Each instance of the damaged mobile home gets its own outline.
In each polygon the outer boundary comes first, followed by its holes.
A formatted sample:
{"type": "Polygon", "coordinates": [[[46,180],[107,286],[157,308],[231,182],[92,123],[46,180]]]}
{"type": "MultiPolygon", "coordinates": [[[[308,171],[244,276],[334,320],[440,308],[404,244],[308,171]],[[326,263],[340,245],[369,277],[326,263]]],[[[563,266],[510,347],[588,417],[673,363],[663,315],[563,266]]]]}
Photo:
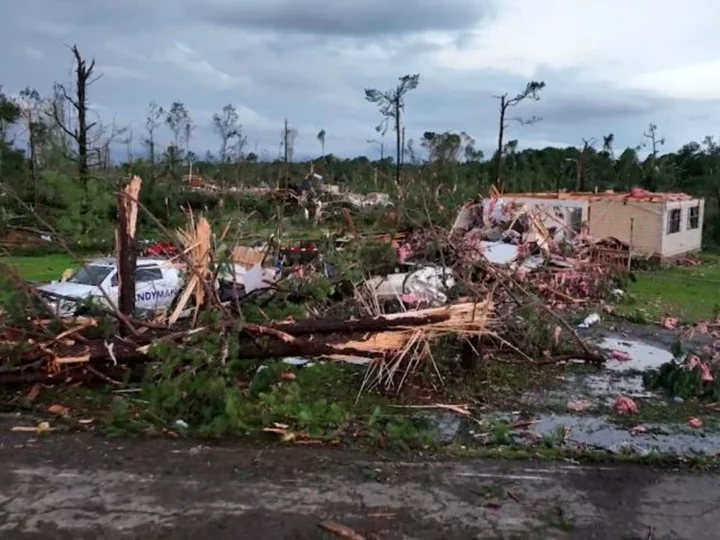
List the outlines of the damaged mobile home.
{"type": "Polygon", "coordinates": [[[704,215],[704,200],[682,193],[655,193],[638,188],[626,193],[609,191],[598,193],[567,192],[549,193],[523,193],[507,194],[466,205],[456,221],[455,228],[477,225],[478,215],[498,221],[510,221],[510,216],[519,209],[535,210],[536,215],[552,235],[555,241],[571,241],[580,235],[595,238],[613,238],[627,245],[632,253],[647,257],[671,258],[699,251],[701,247],[704,215]]]}

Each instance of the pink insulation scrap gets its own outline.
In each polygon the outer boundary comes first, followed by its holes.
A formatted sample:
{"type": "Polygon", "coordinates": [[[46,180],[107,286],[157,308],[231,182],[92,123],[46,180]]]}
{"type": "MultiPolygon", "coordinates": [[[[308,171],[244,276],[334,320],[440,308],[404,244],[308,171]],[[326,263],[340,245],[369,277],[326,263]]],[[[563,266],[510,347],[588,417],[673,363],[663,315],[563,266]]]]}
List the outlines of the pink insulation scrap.
{"type": "Polygon", "coordinates": [[[404,244],[398,248],[398,260],[399,264],[405,264],[408,260],[413,254],[410,245],[404,244]]]}
{"type": "Polygon", "coordinates": [[[695,355],[689,355],[685,361],[686,367],[691,370],[700,367],[702,374],[702,382],[714,382],[714,377],[707,362],[702,361],[700,358],[695,355]]]}
{"type": "Polygon", "coordinates": [[[696,429],[702,429],[703,425],[702,421],[699,418],[693,417],[688,420],[688,424],[691,428],[696,429]]]}
{"type": "Polygon", "coordinates": [[[632,414],[638,412],[638,407],[636,402],[630,398],[621,396],[616,399],[614,406],[616,411],[620,414],[632,414]]]}
{"type": "Polygon", "coordinates": [[[679,324],[679,319],[671,317],[666,317],[662,322],[662,326],[666,328],[667,329],[672,330],[677,329],[677,328],[679,324]]]}
{"type": "Polygon", "coordinates": [[[616,350],[611,351],[611,353],[613,359],[623,362],[632,360],[631,359],[631,357],[629,353],[622,351],[616,350]]]}

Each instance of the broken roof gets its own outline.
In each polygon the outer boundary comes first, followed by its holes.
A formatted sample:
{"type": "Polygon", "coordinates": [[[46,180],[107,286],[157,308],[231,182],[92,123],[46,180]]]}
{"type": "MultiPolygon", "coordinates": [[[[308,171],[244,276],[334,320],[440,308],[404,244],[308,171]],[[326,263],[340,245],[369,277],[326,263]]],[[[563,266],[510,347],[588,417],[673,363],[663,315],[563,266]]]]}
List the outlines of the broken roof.
{"type": "Polygon", "coordinates": [[[594,192],[566,192],[512,193],[502,194],[501,197],[508,199],[537,199],[560,200],[586,200],[590,201],[607,200],[616,200],[620,201],[631,200],[637,202],[672,202],[677,201],[692,200],[697,198],[685,193],[660,193],[652,192],[639,188],[635,188],[629,192],[617,192],[610,190],[596,193],[594,192]]]}

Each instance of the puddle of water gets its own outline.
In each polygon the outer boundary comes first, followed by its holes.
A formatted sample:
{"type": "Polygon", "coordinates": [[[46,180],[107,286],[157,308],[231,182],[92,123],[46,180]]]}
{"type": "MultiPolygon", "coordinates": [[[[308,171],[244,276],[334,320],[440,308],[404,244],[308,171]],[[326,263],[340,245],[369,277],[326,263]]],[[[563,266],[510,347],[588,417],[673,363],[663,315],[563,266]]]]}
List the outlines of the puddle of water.
{"type": "Polygon", "coordinates": [[[608,359],[604,367],[596,372],[568,374],[566,384],[560,389],[553,389],[528,392],[523,399],[523,403],[530,405],[546,405],[555,407],[571,400],[583,399],[588,400],[596,405],[612,405],[617,397],[624,396],[639,399],[650,399],[659,395],[645,390],[642,378],[642,372],[658,368],[663,364],[672,360],[673,356],[670,351],[641,341],[625,339],[617,335],[599,340],[598,345],[608,351],[616,350],[628,353],[631,359],[627,361],[620,361],[612,358],[608,359]]]}
{"type": "MultiPolygon", "coordinates": [[[[639,455],[646,455],[652,452],[673,455],[720,455],[720,432],[706,432],[693,430],[684,425],[644,424],[648,432],[634,434],[626,427],[616,426],[603,416],[587,414],[573,414],[569,412],[557,414],[541,414],[529,420],[534,423],[526,428],[513,431],[512,436],[516,444],[541,445],[544,437],[555,441],[563,428],[570,430],[564,445],[571,448],[587,448],[616,453],[631,451],[639,455]]],[[[673,356],[670,351],[641,341],[624,339],[618,335],[601,339],[598,344],[602,349],[626,352],[631,356],[627,362],[609,358],[604,368],[594,371],[569,373],[560,387],[533,390],[524,395],[518,406],[565,408],[568,402],[582,400],[591,403],[590,410],[602,407],[612,407],[617,397],[624,396],[641,400],[655,399],[660,404],[664,399],[660,395],[646,390],[643,384],[642,373],[672,360],[673,356]]],[[[516,413],[499,411],[482,415],[480,427],[475,421],[445,413],[433,415],[431,422],[436,430],[438,443],[461,441],[471,444],[493,444],[493,422],[502,421],[512,424],[522,418],[516,413]]]]}
{"type": "Polygon", "coordinates": [[[628,430],[615,426],[603,418],[595,416],[575,416],[569,415],[544,415],[538,418],[539,423],[532,426],[528,431],[536,437],[554,437],[562,427],[569,429],[568,441],[571,445],[591,447],[616,453],[625,448],[630,448],[642,455],[653,451],[666,454],[697,454],[714,455],[720,452],[720,433],[705,433],[686,430],[673,433],[665,426],[645,424],[648,433],[632,435],[628,430]]]}
{"type": "Polygon", "coordinates": [[[628,371],[645,371],[651,369],[657,369],[663,364],[672,360],[673,356],[670,351],[636,340],[629,340],[617,337],[608,337],[601,340],[598,344],[601,348],[610,351],[615,350],[628,353],[631,358],[629,361],[619,361],[613,358],[608,359],[604,367],[611,371],[623,372],[628,371]]]}

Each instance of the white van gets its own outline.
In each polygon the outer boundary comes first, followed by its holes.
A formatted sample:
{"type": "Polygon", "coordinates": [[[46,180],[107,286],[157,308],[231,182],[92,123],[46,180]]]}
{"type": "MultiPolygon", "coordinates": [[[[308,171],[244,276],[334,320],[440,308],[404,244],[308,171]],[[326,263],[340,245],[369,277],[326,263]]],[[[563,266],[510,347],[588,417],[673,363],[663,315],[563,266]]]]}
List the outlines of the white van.
{"type": "MultiPolygon", "coordinates": [[[[93,260],[74,274],[71,278],[64,282],[55,282],[38,288],[38,290],[60,317],[74,316],[79,306],[89,301],[108,307],[103,291],[117,307],[119,293],[117,265],[114,258],[93,260]]],[[[169,307],[183,285],[183,277],[179,269],[167,260],[151,258],[138,258],[135,274],[136,309],[140,312],[150,312],[169,307]]]]}

